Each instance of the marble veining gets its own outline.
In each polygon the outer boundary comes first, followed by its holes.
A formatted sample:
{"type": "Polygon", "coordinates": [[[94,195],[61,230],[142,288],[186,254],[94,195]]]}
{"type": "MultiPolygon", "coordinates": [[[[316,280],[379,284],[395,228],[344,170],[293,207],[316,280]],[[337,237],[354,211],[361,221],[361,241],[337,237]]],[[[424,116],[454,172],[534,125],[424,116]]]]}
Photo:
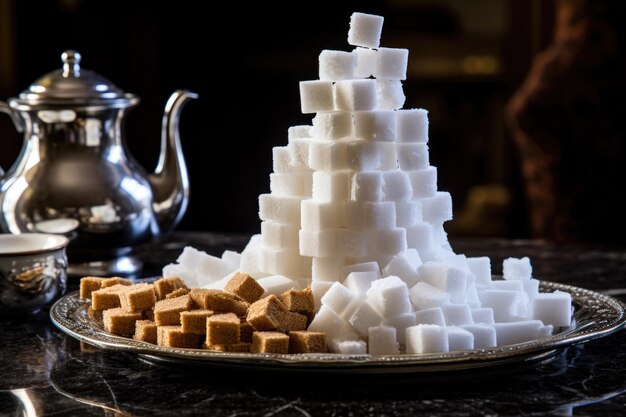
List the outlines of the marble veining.
{"type": "MultiPolygon", "coordinates": [[[[262,371],[236,370],[231,368],[157,365],[142,360],[132,353],[105,351],[86,346],[58,330],[50,321],[45,310],[30,316],[0,317],[0,415],[109,416],[332,416],[411,416],[444,415],[448,416],[623,415],[626,404],[626,331],[559,351],[555,356],[538,363],[525,363],[462,372],[404,375],[301,375],[262,371]]],[[[559,246],[539,242],[482,239],[453,241],[455,250],[470,255],[487,255],[492,258],[495,274],[502,259],[509,256],[531,256],[536,276],[544,280],[564,283],[601,292],[626,302],[626,249],[577,245],[559,246]]],[[[145,275],[158,275],[159,266],[174,259],[186,243],[219,255],[224,249],[241,249],[246,236],[193,233],[177,233],[169,241],[145,249],[142,256],[146,263],[145,275]]],[[[70,281],[70,290],[77,283],[70,281]]]]}

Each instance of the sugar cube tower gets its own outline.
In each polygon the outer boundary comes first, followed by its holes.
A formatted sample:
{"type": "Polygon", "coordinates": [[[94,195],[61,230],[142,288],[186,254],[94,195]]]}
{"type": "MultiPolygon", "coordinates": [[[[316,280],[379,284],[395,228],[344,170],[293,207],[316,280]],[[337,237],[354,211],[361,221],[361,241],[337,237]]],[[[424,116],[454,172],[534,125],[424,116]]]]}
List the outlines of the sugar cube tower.
{"type": "Polygon", "coordinates": [[[428,353],[487,348],[522,342],[550,335],[554,328],[570,325],[571,297],[566,293],[540,294],[528,258],[504,260],[504,280],[492,281],[490,260],[485,257],[467,257],[452,250],[443,225],[453,217],[451,194],[437,189],[437,168],[430,165],[428,146],[428,112],[423,109],[402,109],[405,99],[401,82],[407,78],[408,49],[379,47],[384,18],[356,12],[351,16],[348,42],[355,47],[352,51],[323,50],[319,56],[319,79],[300,82],[301,111],[306,114],[315,113],[311,125],[289,127],[287,145],[273,148],[273,172],[270,176],[270,193],[259,196],[260,235],[255,235],[240,255],[230,252],[220,258],[199,255],[191,248],[186,248],[177,264],[167,266],[163,276],[180,275],[191,284],[220,289],[236,269],[255,277],[268,294],[279,294],[288,289],[312,286],[317,312],[308,330],[325,332],[330,348],[336,352],[354,354],[428,353]],[[210,282],[198,281],[201,275],[210,282]]]}

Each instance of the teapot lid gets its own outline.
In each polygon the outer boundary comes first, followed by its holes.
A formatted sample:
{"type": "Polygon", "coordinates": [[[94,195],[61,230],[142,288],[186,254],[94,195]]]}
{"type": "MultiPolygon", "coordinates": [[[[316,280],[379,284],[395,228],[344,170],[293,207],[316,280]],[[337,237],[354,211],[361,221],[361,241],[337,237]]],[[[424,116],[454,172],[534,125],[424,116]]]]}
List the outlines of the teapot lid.
{"type": "Polygon", "coordinates": [[[126,94],[109,80],[96,73],[80,68],[81,55],[77,51],[68,50],[62,53],[61,58],[63,65],[62,69],[53,71],[38,79],[19,95],[19,101],[29,105],[42,104],[103,104],[107,105],[126,104],[137,101],[136,95],[126,94]]]}

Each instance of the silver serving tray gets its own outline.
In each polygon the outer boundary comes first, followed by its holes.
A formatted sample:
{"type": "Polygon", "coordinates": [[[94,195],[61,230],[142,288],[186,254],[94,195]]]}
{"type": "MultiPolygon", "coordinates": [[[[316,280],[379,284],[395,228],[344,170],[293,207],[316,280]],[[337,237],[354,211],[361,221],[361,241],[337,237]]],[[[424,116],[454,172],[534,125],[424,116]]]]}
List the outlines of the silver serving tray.
{"type": "Polygon", "coordinates": [[[543,292],[564,291],[571,294],[574,305],[574,314],[571,327],[559,329],[556,335],[528,342],[494,348],[431,354],[366,355],[320,354],[275,354],[229,353],[215,352],[199,349],[168,348],[114,335],[104,331],[100,322],[89,317],[87,313],[90,301],[78,298],[78,292],[73,292],[62,297],[51,307],[50,314],[53,323],[66,333],[85,343],[107,350],[134,352],[144,359],[154,362],[215,366],[278,371],[350,373],[399,373],[455,371],[494,366],[518,362],[541,360],[554,354],[559,349],[606,336],[626,326],[626,306],[614,298],[589,290],[553,282],[542,281],[539,288],[543,292]]]}

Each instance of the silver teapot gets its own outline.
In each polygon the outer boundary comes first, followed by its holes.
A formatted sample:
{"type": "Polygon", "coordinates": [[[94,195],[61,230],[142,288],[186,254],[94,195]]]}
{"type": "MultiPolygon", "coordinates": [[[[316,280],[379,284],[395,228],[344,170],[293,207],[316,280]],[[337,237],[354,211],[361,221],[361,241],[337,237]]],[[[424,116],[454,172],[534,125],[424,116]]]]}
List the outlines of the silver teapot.
{"type": "Polygon", "coordinates": [[[16,98],[9,99],[7,103],[0,101],[0,111],[9,115],[18,131],[23,134],[24,144],[18,159],[6,174],[0,168],[0,230],[14,234],[36,232],[63,234],[72,240],[67,251],[70,264],[69,273],[101,275],[116,274],[131,275],[142,267],[132,250],[139,245],[174,228],[186,210],[189,192],[189,181],[178,132],[179,113],[189,100],[198,97],[195,93],[182,90],[175,91],[167,102],[163,118],[160,156],[155,172],[148,175],[133,158],[128,156],[124,137],[123,122],[128,110],[140,102],[137,96],[125,93],[104,77],[80,67],[81,55],[73,50],[62,53],[63,67],[40,78],[16,98]]]}

